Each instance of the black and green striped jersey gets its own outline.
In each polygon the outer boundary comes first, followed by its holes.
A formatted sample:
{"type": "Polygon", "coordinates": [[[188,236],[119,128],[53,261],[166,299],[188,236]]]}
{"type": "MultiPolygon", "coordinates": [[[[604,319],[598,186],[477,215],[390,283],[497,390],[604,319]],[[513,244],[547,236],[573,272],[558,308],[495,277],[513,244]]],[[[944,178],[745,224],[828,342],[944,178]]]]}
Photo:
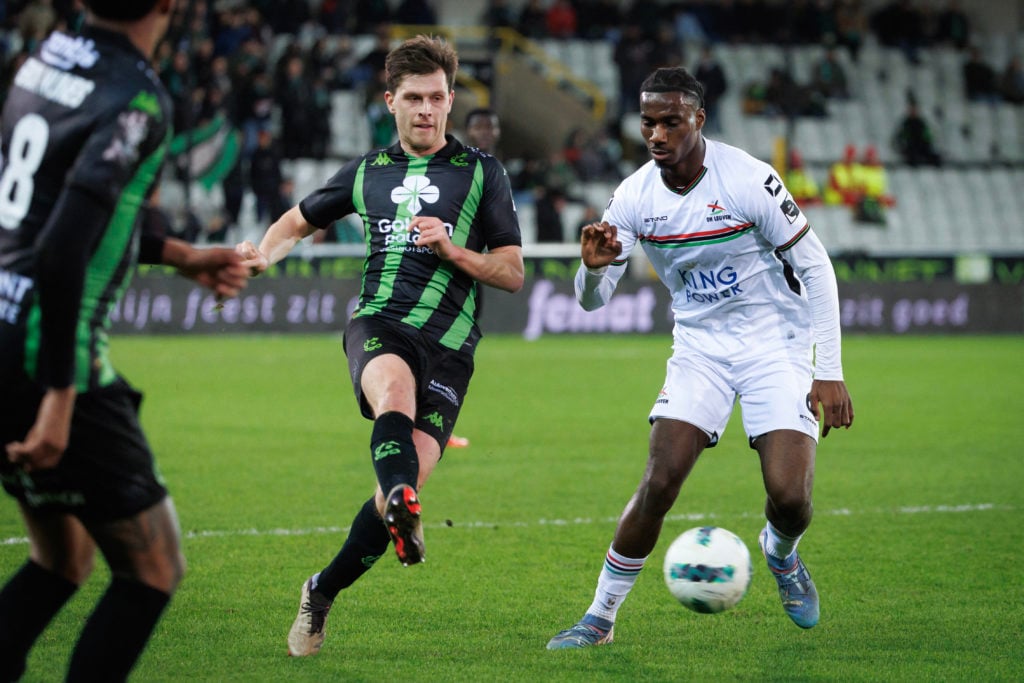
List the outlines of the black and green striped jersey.
{"type": "Polygon", "coordinates": [[[170,131],[171,102],[145,56],[124,35],[87,26],[79,36],[53,32],[16,72],[3,110],[0,167],[0,355],[0,383],[13,372],[25,373],[45,386],[66,386],[73,381],[80,392],[108,384],[116,378],[107,356],[109,313],[123,292],[134,269],[138,250],[137,215],[158,177],[170,131]]]}
{"type": "Polygon", "coordinates": [[[408,229],[411,218],[418,215],[436,217],[446,224],[453,243],[478,252],[522,243],[507,172],[496,158],[447,136],[447,145],[432,156],[418,157],[406,154],[399,144],[373,151],[344,165],[327,183],[300,202],[300,210],[307,222],[322,229],[348,214],[359,214],[365,232],[366,258],[358,306],[354,316],[378,316],[413,326],[444,347],[472,354],[481,335],[476,322],[477,284],[470,276],[439,257],[428,247],[417,245],[418,231],[408,229]]]}

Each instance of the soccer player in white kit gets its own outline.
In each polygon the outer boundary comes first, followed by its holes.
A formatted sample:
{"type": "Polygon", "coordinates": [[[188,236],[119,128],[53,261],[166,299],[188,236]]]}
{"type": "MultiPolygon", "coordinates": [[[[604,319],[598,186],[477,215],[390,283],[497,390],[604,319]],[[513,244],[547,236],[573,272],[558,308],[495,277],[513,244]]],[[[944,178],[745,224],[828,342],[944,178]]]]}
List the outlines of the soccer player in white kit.
{"type": "Polygon", "coordinates": [[[586,225],[581,236],[582,262],[575,279],[577,298],[584,309],[593,310],[608,302],[634,248],[641,246],[661,280],[672,293],[674,319],[673,348],[664,383],[651,412],[650,450],[642,480],[620,519],[601,572],[593,602],[580,622],[550,639],[548,649],[576,648],[612,642],[616,614],[658,540],[664,519],[701,452],[718,443],[738,397],[749,443],[759,454],[766,493],[766,525],[758,539],[788,615],[801,628],[811,628],[819,621],[819,595],[795,547],[811,521],[813,472],[818,433],[853,424],[853,406],[842,376],[838,295],[834,271],[826,251],[772,167],[737,148],[702,137],[705,114],[701,85],[685,68],[658,68],[641,87],[641,130],[652,159],[618,185],[600,223],[586,225]]]}

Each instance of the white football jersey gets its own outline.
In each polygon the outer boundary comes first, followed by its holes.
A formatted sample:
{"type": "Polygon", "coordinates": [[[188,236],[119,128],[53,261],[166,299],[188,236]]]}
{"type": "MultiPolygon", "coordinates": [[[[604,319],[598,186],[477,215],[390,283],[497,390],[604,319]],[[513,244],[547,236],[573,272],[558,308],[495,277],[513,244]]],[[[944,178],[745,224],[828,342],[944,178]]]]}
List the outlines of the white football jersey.
{"type": "MultiPolygon", "coordinates": [[[[826,251],[810,230],[808,222],[772,167],[736,147],[707,139],[704,168],[688,187],[672,190],[664,184],[659,167],[651,160],[624,180],[617,188],[602,219],[617,227],[622,253],[604,275],[599,287],[581,266],[576,289],[585,309],[606,303],[625,268],[629,255],[639,242],[656,273],[672,294],[677,342],[695,342],[708,354],[725,358],[751,352],[757,346],[779,340],[805,339],[810,347],[813,327],[806,285],[797,274],[825,267],[832,283],[827,307],[839,313],[833,273],[826,251]],[[601,299],[587,306],[588,295],[601,299]]],[[[827,339],[838,348],[838,323],[827,339]]]]}

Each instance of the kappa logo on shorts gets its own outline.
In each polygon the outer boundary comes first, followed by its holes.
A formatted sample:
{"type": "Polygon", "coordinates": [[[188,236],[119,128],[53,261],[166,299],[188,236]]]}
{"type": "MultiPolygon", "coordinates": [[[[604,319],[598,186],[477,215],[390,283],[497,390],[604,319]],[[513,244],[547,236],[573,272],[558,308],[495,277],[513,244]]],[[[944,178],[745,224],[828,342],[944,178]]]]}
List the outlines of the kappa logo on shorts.
{"type": "Polygon", "coordinates": [[[363,348],[364,352],[370,352],[378,350],[382,348],[383,344],[379,341],[379,337],[372,337],[364,341],[363,348]]]}
{"type": "Polygon", "coordinates": [[[424,417],[424,419],[433,424],[436,428],[440,429],[444,429],[444,420],[440,413],[436,411],[424,417]]]}

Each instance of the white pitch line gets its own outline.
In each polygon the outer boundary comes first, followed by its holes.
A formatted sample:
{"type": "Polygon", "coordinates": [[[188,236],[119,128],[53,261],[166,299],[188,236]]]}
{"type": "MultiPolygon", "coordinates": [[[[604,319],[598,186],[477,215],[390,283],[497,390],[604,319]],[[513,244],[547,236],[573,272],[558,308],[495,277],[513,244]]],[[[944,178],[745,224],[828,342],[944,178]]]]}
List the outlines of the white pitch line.
{"type": "MultiPolygon", "coordinates": [[[[902,515],[980,512],[996,510],[1016,510],[1015,506],[990,503],[974,504],[906,506],[889,509],[854,510],[843,508],[825,511],[815,511],[815,515],[836,516],[848,516],[866,514],[898,514],[902,515]]],[[[185,539],[195,539],[251,536],[256,537],[320,535],[346,533],[349,527],[320,526],[301,529],[265,529],[207,530],[182,532],[185,539]]],[[[552,519],[542,518],[534,522],[487,522],[483,521],[461,522],[449,522],[424,524],[424,528],[438,528],[451,527],[468,529],[508,527],[525,528],[536,526],[575,526],[602,523],[615,524],[619,517],[590,518],[578,517],[570,519],[552,519]]],[[[732,514],[710,513],[685,513],[666,516],[666,521],[700,521],[724,518],[735,518],[746,519],[763,517],[763,512],[746,512],[732,514]]],[[[28,544],[27,537],[12,537],[0,540],[0,546],[28,544]]]]}

